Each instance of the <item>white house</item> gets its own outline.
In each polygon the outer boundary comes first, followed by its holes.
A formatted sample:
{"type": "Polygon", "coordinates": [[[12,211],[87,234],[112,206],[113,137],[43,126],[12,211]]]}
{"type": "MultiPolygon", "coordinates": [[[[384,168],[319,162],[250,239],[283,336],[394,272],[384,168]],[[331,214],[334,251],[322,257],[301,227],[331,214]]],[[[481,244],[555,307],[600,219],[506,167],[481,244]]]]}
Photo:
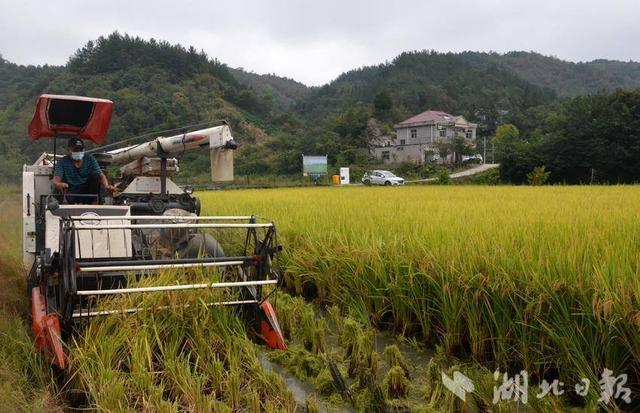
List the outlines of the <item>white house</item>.
{"type": "MultiPolygon", "coordinates": [[[[375,157],[385,163],[391,163],[407,161],[422,163],[439,160],[442,144],[450,144],[458,137],[464,138],[468,145],[475,145],[477,124],[469,122],[460,115],[456,116],[440,111],[428,110],[394,125],[396,136],[379,140],[373,150],[375,157]]],[[[448,154],[445,162],[451,162],[454,154],[448,154]]]]}

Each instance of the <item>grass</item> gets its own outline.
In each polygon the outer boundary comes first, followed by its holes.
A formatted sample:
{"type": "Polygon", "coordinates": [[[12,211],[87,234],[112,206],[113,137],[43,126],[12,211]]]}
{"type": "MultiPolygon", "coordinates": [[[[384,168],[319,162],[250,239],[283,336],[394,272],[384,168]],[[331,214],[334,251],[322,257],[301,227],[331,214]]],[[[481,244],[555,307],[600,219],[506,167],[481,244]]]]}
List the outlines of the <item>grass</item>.
{"type": "Polygon", "coordinates": [[[21,240],[21,213],[18,194],[13,187],[0,187],[0,225],[2,232],[0,239],[0,405],[3,411],[48,412],[62,411],[60,400],[55,389],[51,372],[46,362],[34,348],[29,332],[28,305],[25,275],[22,269],[22,258],[20,250],[21,240]]]}
{"type": "Polygon", "coordinates": [[[630,384],[637,389],[640,372],[640,249],[640,188],[632,186],[592,187],[443,187],[287,189],[201,193],[205,214],[237,214],[249,211],[276,221],[286,250],[285,264],[288,288],[323,305],[335,305],[368,318],[372,325],[422,339],[426,344],[441,346],[445,355],[462,357],[492,369],[513,372],[526,368],[533,383],[556,376],[565,383],[575,383],[584,376],[593,384],[584,403],[594,406],[599,395],[597,383],[604,368],[629,375],[630,384]]]}

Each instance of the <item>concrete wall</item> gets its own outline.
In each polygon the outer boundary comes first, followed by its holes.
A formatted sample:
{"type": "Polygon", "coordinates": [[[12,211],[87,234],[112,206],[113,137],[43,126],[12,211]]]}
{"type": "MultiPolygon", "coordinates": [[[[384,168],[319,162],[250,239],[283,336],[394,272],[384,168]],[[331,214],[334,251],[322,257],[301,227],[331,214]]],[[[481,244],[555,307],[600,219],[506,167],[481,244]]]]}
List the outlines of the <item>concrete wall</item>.
{"type": "Polygon", "coordinates": [[[405,128],[400,128],[396,130],[396,145],[400,144],[401,140],[405,140],[407,144],[434,144],[437,138],[437,132],[434,125],[424,126],[405,128]],[[411,132],[412,128],[416,130],[416,138],[411,138],[411,132]]]}
{"type": "Polygon", "coordinates": [[[391,144],[400,145],[402,140],[404,140],[406,144],[422,144],[433,145],[442,142],[451,143],[457,136],[466,137],[465,132],[468,128],[472,130],[471,139],[467,139],[471,145],[476,141],[476,127],[471,128],[447,125],[432,125],[428,126],[424,126],[401,128],[396,129],[396,140],[391,144]],[[416,130],[416,137],[412,139],[411,134],[411,130],[416,130]],[[442,129],[445,129],[445,136],[440,135],[442,129]]]}
{"type": "Polygon", "coordinates": [[[377,159],[382,160],[384,164],[403,162],[410,162],[423,163],[426,161],[425,156],[425,151],[431,150],[437,153],[437,150],[432,145],[414,144],[410,144],[406,145],[399,145],[374,148],[374,155],[377,159]],[[389,156],[383,156],[386,152],[389,156]]]}

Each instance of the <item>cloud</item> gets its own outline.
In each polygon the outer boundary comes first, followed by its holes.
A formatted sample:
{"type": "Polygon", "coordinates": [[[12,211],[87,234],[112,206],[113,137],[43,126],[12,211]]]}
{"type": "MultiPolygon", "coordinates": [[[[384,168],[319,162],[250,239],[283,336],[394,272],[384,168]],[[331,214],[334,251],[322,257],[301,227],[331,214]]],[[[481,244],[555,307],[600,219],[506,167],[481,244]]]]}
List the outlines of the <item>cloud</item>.
{"type": "Polygon", "coordinates": [[[532,50],[574,61],[602,58],[640,61],[640,50],[635,43],[640,36],[640,27],[635,21],[640,13],[640,3],[635,0],[619,0],[607,3],[593,0],[558,0],[551,2],[532,0],[371,1],[325,0],[321,2],[308,0],[288,1],[174,1],[154,0],[92,2],[69,0],[64,2],[0,0],[0,53],[8,60],[23,64],[64,64],[72,53],[87,41],[115,31],[194,46],[230,65],[261,73],[276,73],[313,85],[325,84],[344,71],[365,65],[381,63],[406,50],[434,49],[441,51],[479,50],[488,51],[532,50]]]}

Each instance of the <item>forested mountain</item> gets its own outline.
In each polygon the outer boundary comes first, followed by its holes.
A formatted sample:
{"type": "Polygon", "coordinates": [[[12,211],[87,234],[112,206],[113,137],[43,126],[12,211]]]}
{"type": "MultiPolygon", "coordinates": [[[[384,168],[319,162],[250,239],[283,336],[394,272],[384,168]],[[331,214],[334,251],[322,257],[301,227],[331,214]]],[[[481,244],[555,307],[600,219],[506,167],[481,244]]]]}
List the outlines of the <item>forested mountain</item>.
{"type": "Polygon", "coordinates": [[[51,80],[51,78],[60,72],[63,68],[52,66],[20,66],[9,62],[2,58],[0,53],[0,111],[4,109],[10,103],[23,96],[25,91],[34,90],[39,90],[51,80]]]}
{"type": "Polygon", "coordinates": [[[273,139],[268,144],[249,149],[241,158],[246,172],[255,173],[266,170],[276,173],[295,173],[300,170],[300,154],[327,154],[334,164],[365,164],[369,158],[369,146],[373,139],[383,134],[393,133],[393,123],[430,108],[460,114],[480,125],[480,134],[486,136],[494,133],[497,125],[508,122],[524,125],[529,117],[528,111],[556,100],[556,92],[529,83],[508,70],[494,64],[474,65],[463,55],[449,53],[423,52],[402,53],[392,61],[381,65],[361,68],[344,73],[332,82],[319,88],[312,88],[308,96],[298,101],[292,112],[281,115],[281,128],[273,133],[273,139]]]}
{"type": "MultiPolygon", "coordinates": [[[[0,180],[13,179],[19,175],[22,162],[31,162],[39,152],[49,148],[50,142],[29,142],[26,137],[26,127],[31,117],[35,100],[40,93],[76,94],[107,98],[115,101],[115,112],[108,140],[113,142],[145,132],[167,129],[220,118],[230,121],[234,135],[242,145],[237,155],[236,172],[240,174],[299,174],[302,153],[328,154],[332,163],[344,165],[369,163],[368,145],[373,137],[390,133],[395,122],[430,108],[463,115],[480,125],[479,136],[493,136],[498,125],[513,122],[525,137],[540,132],[540,125],[564,97],[623,87],[632,88],[640,84],[640,64],[606,61],[571,63],[533,53],[515,52],[503,55],[491,53],[440,53],[429,51],[403,53],[389,62],[346,72],[325,86],[309,88],[293,80],[272,75],[259,75],[239,69],[233,69],[195,49],[156,40],[145,40],[116,32],[88,43],[73,55],[65,66],[20,66],[0,59],[0,180]]],[[[192,174],[205,173],[206,163],[203,156],[200,161],[191,159],[182,170],[192,174]]]]}
{"type": "Polygon", "coordinates": [[[523,79],[536,85],[554,90],[559,97],[570,97],[595,93],[603,91],[610,92],[618,88],[632,89],[640,86],[640,63],[605,60],[598,60],[576,63],[564,61],[557,58],[546,56],[533,52],[512,52],[505,54],[468,52],[461,54],[473,62],[480,64],[495,64],[512,72],[523,79]]]}
{"type": "Polygon", "coordinates": [[[333,113],[342,111],[356,104],[374,105],[377,99],[381,118],[387,116],[390,120],[398,121],[430,108],[463,115],[481,124],[481,133],[492,133],[505,116],[510,120],[517,119],[528,108],[548,103],[556,98],[555,92],[547,88],[542,88],[522,79],[512,72],[495,64],[477,65],[465,55],[450,53],[426,52],[405,52],[389,62],[376,66],[365,67],[344,73],[331,83],[316,90],[298,105],[297,110],[301,116],[320,120],[333,113]]]}
{"type": "Polygon", "coordinates": [[[513,52],[505,54],[468,52],[460,53],[441,53],[432,51],[404,52],[391,61],[375,66],[365,67],[346,72],[330,83],[314,91],[298,106],[299,114],[311,114],[314,119],[336,111],[340,111],[357,103],[374,104],[375,97],[381,94],[387,95],[393,103],[395,121],[430,108],[464,114],[469,118],[484,124],[487,133],[491,133],[495,129],[495,125],[506,120],[517,122],[527,108],[546,103],[559,98],[590,94],[602,91],[609,92],[619,88],[633,89],[640,86],[640,63],[600,60],[584,63],[573,63],[531,52],[513,52]]]}
{"type": "Polygon", "coordinates": [[[231,68],[229,69],[238,82],[254,89],[258,95],[272,101],[274,107],[280,110],[284,110],[291,109],[299,101],[305,98],[309,95],[311,89],[305,85],[292,79],[278,76],[274,74],[257,74],[252,72],[248,72],[241,68],[231,68]]]}
{"type": "Polygon", "coordinates": [[[107,98],[115,102],[115,111],[107,141],[112,142],[145,132],[179,127],[208,120],[225,119],[230,122],[236,136],[240,142],[253,142],[263,140],[267,136],[262,129],[268,124],[271,111],[270,100],[259,97],[252,89],[239,83],[225,65],[192,48],[186,49],[181,46],[114,33],[90,42],[76,52],[64,67],[26,67],[13,65],[3,61],[0,67],[2,71],[0,101],[5,103],[0,110],[0,176],[11,179],[20,173],[22,162],[33,160],[39,152],[51,148],[48,139],[33,143],[26,138],[26,127],[32,115],[37,96],[42,93],[72,94],[107,98]]]}

